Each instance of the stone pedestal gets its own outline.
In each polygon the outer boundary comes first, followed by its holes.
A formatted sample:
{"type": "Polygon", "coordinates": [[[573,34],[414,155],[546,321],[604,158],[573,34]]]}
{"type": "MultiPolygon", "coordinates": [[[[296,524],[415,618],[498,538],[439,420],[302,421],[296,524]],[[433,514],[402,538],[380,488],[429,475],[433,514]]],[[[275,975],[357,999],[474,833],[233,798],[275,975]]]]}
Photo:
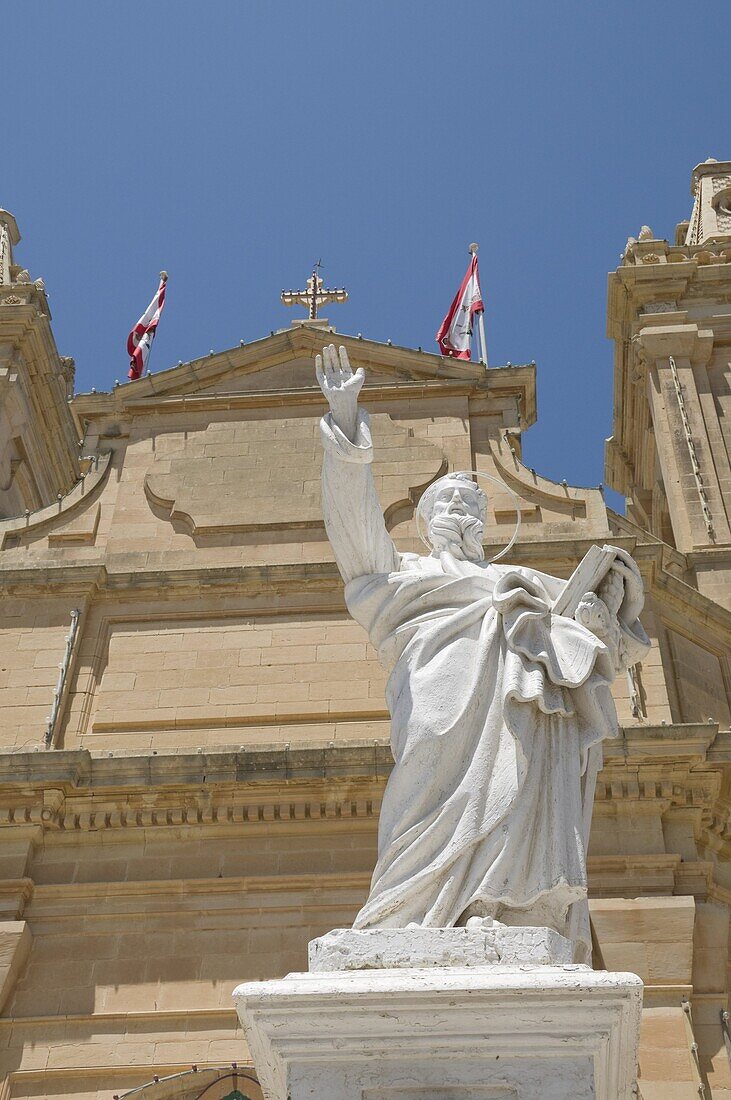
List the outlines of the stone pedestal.
{"type": "Polygon", "coordinates": [[[547,929],[502,929],[498,926],[477,945],[477,964],[471,952],[474,929],[417,929],[332,933],[311,945],[311,973],[238,986],[234,994],[266,1100],[569,1100],[632,1100],[643,985],[635,975],[593,971],[580,965],[488,960],[484,954],[516,951],[522,934],[527,950],[555,956],[565,951],[566,940],[547,929]]]}
{"type": "Polygon", "coordinates": [[[381,928],[360,930],[338,929],[310,942],[308,953],[309,972],[322,972],[359,970],[446,967],[475,967],[491,964],[514,965],[564,965],[573,963],[574,943],[551,929],[543,927],[511,927],[485,920],[464,927],[440,928],[418,927],[408,929],[396,928],[381,928]]]}

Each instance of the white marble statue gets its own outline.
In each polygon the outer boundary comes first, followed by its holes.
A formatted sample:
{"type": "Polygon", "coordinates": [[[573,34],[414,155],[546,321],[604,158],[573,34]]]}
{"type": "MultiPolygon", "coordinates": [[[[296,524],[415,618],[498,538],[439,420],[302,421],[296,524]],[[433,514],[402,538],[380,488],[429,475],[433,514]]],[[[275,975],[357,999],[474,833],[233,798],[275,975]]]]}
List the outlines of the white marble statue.
{"type": "Polygon", "coordinates": [[[578,941],[577,958],[586,959],[589,950],[584,816],[582,781],[590,751],[596,756],[601,740],[619,733],[609,686],[620,669],[639,660],[649,644],[637,617],[643,606],[643,583],[633,560],[619,548],[598,592],[586,592],[572,618],[551,612],[567,582],[524,567],[485,563],[482,544],[487,497],[467,473],[452,473],[435,481],[418,502],[433,548],[430,556],[398,552],[387,532],[371,473],[373,450],[367,413],[357,407],[364,369],[352,373],[345,348],[328,347],[316,360],[317,379],[331,409],[321,422],[324,456],[322,488],[325,524],[343,579],[348,610],[368,633],[389,676],[385,694],[392,719],[391,742],[395,765],[386,789],[379,823],[379,856],[368,899],[355,920],[354,928],[423,926],[444,928],[492,918],[507,925],[547,926],[578,941]]]}

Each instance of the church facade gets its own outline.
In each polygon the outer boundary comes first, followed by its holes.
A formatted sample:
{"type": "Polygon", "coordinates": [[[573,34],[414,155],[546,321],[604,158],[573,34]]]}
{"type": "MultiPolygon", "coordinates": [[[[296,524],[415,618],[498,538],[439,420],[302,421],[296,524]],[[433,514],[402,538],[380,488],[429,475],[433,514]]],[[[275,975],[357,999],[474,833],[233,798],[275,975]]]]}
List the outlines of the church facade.
{"type": "Polygon", "coordinates": [[[537,417],[535,364],[491,368],[336,333],[324,319],[296,320],[289,329],[101,393],[73,394],[73,361],[58,355],[44,288],[16,263],[19,232],[12,214],[0,212],[0,1099],[234,1100],[261,1096],[230,994],[240,982],[306,969],[307,941],[351,922],[366,896],[375,857],[379,806],[391,764],[383,672],[361,628],[349,618],[321,515],[319,423],[324,403],[313,373],[314,354],[333,340],[368,374],[362,396],[377,444],[376,483],[390,533],[400,551],[421,550],[413,512],[424,489],[447,470],[476,469],[506,486],[489,493],[486,554],[496,553],[522,521],[509,561],[567,578],[592,544],[610,542],[630,551],[644,575],[650,653],[614,685],[622,736],[608,743],[597,787],[588,869],[595,967],[639,973],[645,984],[639,1087],[643,1100],[731,1097],[731,1038],[728,1024],[731,758],[731,162],[708,161],[692,173],[693,211],[668,243],[644,227],[609,278],[608,332],[615,345],[614,429],[606,449],[606,481],[628,500],[624,517],[607,508],[601,491],[554,483],[522,463],[522,437],[537,417]]]}

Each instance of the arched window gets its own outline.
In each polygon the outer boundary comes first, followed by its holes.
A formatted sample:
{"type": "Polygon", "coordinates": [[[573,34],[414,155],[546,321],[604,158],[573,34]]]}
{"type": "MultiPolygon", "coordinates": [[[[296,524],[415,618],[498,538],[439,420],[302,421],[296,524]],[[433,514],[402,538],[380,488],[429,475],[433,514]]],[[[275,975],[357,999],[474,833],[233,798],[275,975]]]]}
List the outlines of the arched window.
{"type": "Polygon", "coordinates": [[[183,1072],[164,1077],[155,1076],[152,1081],[122,1094],[116,1094],[113,1100],[264,1100],[254,1069],[232,1065],[226,1068],[192,1068],[183,1072]]]}
{"type": "Polygon", "coordinates": [[[260,1087],[253,1071],[233,1069],[217,1080],[206,1086],[195,1096],[195,1100],[260,1100],[261,1096],[260,1087]]]}

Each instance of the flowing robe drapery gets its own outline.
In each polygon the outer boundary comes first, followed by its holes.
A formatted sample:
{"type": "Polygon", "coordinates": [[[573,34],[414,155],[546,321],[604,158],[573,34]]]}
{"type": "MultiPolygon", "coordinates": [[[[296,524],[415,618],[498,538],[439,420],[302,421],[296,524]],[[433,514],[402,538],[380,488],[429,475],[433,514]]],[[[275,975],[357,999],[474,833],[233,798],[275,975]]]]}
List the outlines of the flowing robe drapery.
{"type": "MultiPolygon", "coordinates": [[[[520,911],[542,904],[546,922],[560,928],[570,905],[587,896],[581,779],[589,746],[618,734],[616,714],[610,691],[616,668],[604,642],[573,620],[550,612],[565,582],[526,568],[459,561],[447,552],[434,557],[398,553],[387,533],[370,471],[372,451],[367,415],[360,413],[355,441],[348,440],[327,415],[323,420],[323,507],[327,528],[344,581],[348,611],[367,631],[389,676],[386,690],[394,765],[384,797],[379,824],[379,856],[368,898],[354,927],[421,925],[451,927],[476,901],[520,911]]],[[[647,643],[638,623],[634,635],[641,649],[647,643]]]]}

